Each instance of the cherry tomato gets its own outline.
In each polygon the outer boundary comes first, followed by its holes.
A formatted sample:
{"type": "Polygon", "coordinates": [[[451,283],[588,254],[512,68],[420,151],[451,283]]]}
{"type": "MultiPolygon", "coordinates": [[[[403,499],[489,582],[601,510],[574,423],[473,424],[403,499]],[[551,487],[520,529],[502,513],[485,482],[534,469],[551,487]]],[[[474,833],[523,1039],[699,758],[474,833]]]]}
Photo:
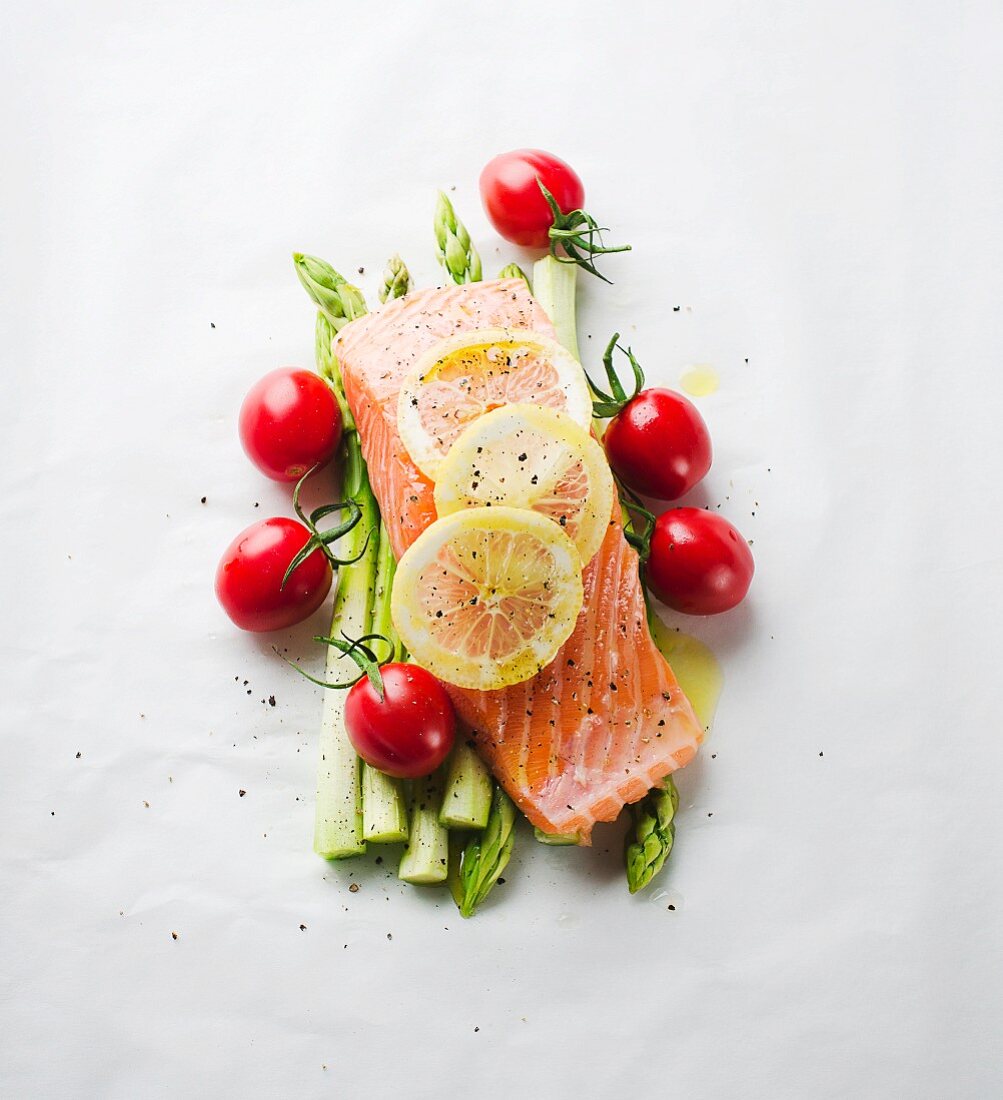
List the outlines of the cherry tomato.
{"type": "Polygon", "coordinates": [[[747,542],[732,524],[722,517],[698,508],[687,507],[668,510],[656,521],[646,568],[646,583],[656,597],[674,610],[693,615],[709,615],[727,611],[740,603],[748,591],[754,572],[754,561],[747,542]]]}
{"type": "Polygon", "coordinates": [[[260,471],[274,480],[296,482],[310,468],[327,462],[337,449],[342,433],[341,413],[331,388],[317,375],[307,370],[292,368],[279,368],[266,375],[255,384],[245,398],[239,414],[239,434],[247,455],[260,471]]]}
{"type": "Polygon", "coordinates": [[[442,764],[451,751],[455,736],[455,715],[449,696],[439,681],[419,666],[406,663],[391,663],[381,668],[385,697],[381,700],[368,678],[363,678],[350,689],[346,702],[345,723],[349,737],[358,754],[367,764],[389,775],[400,778],[418,778],[429,774],[442,764]]]}
{"type": "Polygon", "coordinates": [[[569,165],[552,154],[536,149],[521,149],[495,156],[484,168],[480,177],[480,188],[483,204],[493,226],[502,237],[515,244],[533,248],[547,248],[549,243],[549,232],[554,220],[552,212],[539,187],[538,180],[551,192],[563,214],[583,208],[584,202],[584,189],[581,179],[569,165]]]}
{"type": "Polygon", "coordinates": [[[233,622],[242,629],[261,632],[287,628],[307,618],[323,603],[332,583],[332,568],[320,549],[312,553],[295,569],[282,590],[280,585],[287,566],[310,538],[310,532],[299,522],[288,518],[276,517],[257,522],[240,533],[225,551],[216,572],[215,587],[218,600],[233,622]]]}
{"type": "Polygon", "coordinates": [[[652,388],[637,394],[608,424],[603,440],[612,468],[625,484],[636,492],[662,500],[675,500],[687,493],[707,474],[712,462],[712,447],[706,424],[695,406],[682,395],[666,389],[652,388]]]}

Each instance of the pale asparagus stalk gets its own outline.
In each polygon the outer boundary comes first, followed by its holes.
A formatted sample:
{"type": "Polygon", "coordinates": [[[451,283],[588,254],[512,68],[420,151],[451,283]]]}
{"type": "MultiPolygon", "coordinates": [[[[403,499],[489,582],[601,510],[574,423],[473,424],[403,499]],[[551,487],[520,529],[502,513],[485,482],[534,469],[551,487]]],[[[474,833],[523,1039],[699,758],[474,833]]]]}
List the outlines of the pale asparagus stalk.
{"type": "MultiPolygon", "coordinates": [[[[327,859],[337,859],[364,853],[366,845],[363,838],[360,778],[360,762],[349,739],[345,725],[345,690],[325,690],[320,738],[314,843],[314,851],[327,859]]],[[[358,442],[344,447],[344,494],[358,504],[362,514],[360,521],[341,541],[338,548],[341,555],[349,559],[366,550],[358,560],[339,569],[338,586],[333,612],[331,636],[344,632],[350,637],[360,637],[369,632],[375,583],[377,540],[370,537],[377,523],[377,509],[369,485],[358,442]]],[[[328,651],[325,679],[330,683],[349,682],[357,673],[354,663],[342,659],[341,652],[331,646],[328,651]]],[[[357,438],[353,431],[347,438],[357,438]]]]}
{"type": "Polygon", "coordinates": [[[472,744],[460,739],[455,746],[449,762],[439,819],[442,824],[450,828],[465,829],[480,829],[487,824],[491,803],[493,782],[489,771],[472,744]]]}
{"type": "MultiPolygon", "coordinates": [[[[578,360],[579,354],[576,333],[576,296],[577,268],[574,264],[563,263],[549,255],[534,263],[532,284],[534,296],[550,318],[554,326],[558,341],[578,360]]],[[[567,846],[580,844],[579,834],[549,834],[536,827],[533,835],[542,843],[557,846],[567,846]]]]}
{"type": "MultiPolygon", "coordinates": [[[[407,809],[403,782],[362,762],[362,777],[363,835],[365,840],[377,843],[389,843],[406,841],[408,837],[408,824],[407,809]]],[[[390,600],[394,573],[396,565],[385,524],[380,522],[375,588],[375,597],[371,631],[388,639],[394,648],[391,660],[397,659],[400,644],[390,616],[390,600]]],[[[380,650],[379,659],[383,659],[383,644],[377,641],[375,645],[380,650]]]]}
{"type": "MultiPolygon", "coordinates": [[[[641,801],[630,808],[632,826],[627,835],[625,858],[628,885],[632,893],[646,886],[663,866],[671,851],[675,833],[674,817],[678,803],[678,794],[672,776],[668,776],[660,787],[654,788],[641,801]]],[[[576,266],[560,262],[550,255],[534,264],[533,280],[534,294],[554,324],[558,339],[575,357],[579,358],[575,318],[576,266]]],[[[547,835],[536,829],[537,839],[551,844],[574,843],[575,839],[547,835]]],[[[629,526],[630,517],[624,512],[625,528],[629,526]]]]}
{"type": "Polygon", "coordinates": [[[580,362],[580,356],[576,333],[576,316],[575,299],[578,266],[570,263],[563,263],[548,255],[534,264],[532,283],[534,296],[550,318],[554,325],[558,341],[580,362]]]}
{"type": "MultiPolygon", "coordinates": [[[[347,404],[339,365],[330,345],[337,330],[367,311],[364,299],[329,263],[297,252],[293,257],[297,276],[318,309],[315,350],[319,372],[331,382],[341,408],[344,434],[339,456],[343,477],[343,496],[358,504],[362,518],[339,543],[339,552],[344,559],[360,558],[339,570],[330,636],[360,637],[371,630],[378,542],[375,536],[378,514],[353,418],[347,404]]],[[[345,690],[331,689],[324,694],[320,740],[314,842],[314,850],[324,858],[339,859],[365,852],[363,830],[360,763],[345,729],[345,690]]],[[[333,646],[328,651],[325,679],[330,683],[348,683],[358,670],[333,646]]]]}
{"type": "Polygon", "coordinates": [[[433,885],[440,884],[446,881],[449,861],[449,831],[439,823],[438,812],[442,797],[442,777],[438,771],[427,777],[412,782],[412,809],[409,827],[409,840],[399,867],[399,878],[412,884],[433,885]]]}

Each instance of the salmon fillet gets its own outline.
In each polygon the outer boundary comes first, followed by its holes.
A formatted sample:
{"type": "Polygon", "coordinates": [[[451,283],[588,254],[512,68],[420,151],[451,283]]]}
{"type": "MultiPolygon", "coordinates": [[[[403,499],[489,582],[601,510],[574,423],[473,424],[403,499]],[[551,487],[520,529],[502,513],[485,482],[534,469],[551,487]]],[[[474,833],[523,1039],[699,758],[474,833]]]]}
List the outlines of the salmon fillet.
{"type": "MultiPolygon", "coordinates": [[[[579,833],[588,844],[594,822],[614,820],[624,804],[640,800],[661,778],[692,760],[703,732],[672,672],[652,640],[647,625],[636,552],[625,541],[617,509],[598,553],[584,571],[584,603],[573,633],[552,662],[529,681],[511,687],[483,692],[446,685],[461,718],[470,726],[480,751],[500,783],[530,821],[549,833],[579,833]]],[[[420,355],[442,339],[459,331],[496,327],[537,330],[553,337],[553,325],[521,280],[515,278],[414,292],[344,326],[332,346],[341,366],[348,401],[356,421],[370,479],[398,558],[436,517],[432,484],[412,463],[397,431],[397,400],[402,381],[420,355]]]]}

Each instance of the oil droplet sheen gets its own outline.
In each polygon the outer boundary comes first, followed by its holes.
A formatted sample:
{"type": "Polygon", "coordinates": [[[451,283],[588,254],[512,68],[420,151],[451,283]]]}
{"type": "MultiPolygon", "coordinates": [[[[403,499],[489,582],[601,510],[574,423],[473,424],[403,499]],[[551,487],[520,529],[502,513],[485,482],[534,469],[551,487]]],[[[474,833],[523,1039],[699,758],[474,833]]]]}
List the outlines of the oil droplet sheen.
{"type": "Polygon", "coordinates": [[[676,891],[667,889],[659,889],[652,893],[649,897],[650,902],[667,911],[672,912],[677,912],[681,910],[683,906],[683,898],[681,894],[676,891]]]}
{"type": "Polygon", "coordinates": [[[719,378],[715,370],[709,364],[698,364],[686,368],[681,377],[680,382],[682,389],[691,396],[698,397],[708,396],[716,392],[719,387],[719,378]]]}
{"type": "Polygon", "coordinates": [[[682,689],[693,707],[695,713],[705,732],[709,733],[723,686],[724,679],[721,667],[713,653],[702,641],[688,634],[674,631],[652,613],[649,622],[653,639],[671,667],[682,689]]]}

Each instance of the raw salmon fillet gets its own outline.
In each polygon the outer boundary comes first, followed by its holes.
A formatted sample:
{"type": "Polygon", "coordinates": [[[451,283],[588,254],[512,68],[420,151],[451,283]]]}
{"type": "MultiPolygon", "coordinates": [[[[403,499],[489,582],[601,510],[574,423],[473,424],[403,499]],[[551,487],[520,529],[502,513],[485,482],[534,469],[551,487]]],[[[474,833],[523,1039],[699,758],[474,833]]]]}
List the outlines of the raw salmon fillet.
{"type": "MultiPolygon", "coordinates": [[[[703,731],[668,665],[649,636],[636,552],[625,542],[617,510],[600,550],[584,572],[585,600],[574,631],[551,664],[523,684],[484,692],[447,686],[460,716],[470,726],[481,752],[500,783],[531,822],[550,833],[579,833],[587,844],[594,822],[614,820],[624,804],[637,801],[666,775],[693,759],[703,731]]],[[[492,281],[414,292],[344,326],[332,345],[341,366],[348,400],[357,424],[371,482],[398,558],[436,517],[432,483],[412,464],[397,432],[397,400],[402,381],[421,353],[457,331],[496,327],[537,330],[553,337],[553,325],[520,279],[492,281]]]]}

